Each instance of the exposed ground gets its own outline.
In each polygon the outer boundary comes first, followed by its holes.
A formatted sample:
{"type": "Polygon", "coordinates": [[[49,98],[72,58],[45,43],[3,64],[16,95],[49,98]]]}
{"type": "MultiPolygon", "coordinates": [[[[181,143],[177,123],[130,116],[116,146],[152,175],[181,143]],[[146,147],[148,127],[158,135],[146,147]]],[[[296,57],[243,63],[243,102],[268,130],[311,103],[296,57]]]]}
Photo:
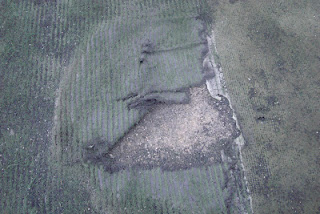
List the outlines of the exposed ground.
{"type": "Polygon", "coordinates": [[[208,166],[217,163],[221,163],[221,153],[227,150],[232,150],[233,141],[239,134],[234,121],[232,117],[233,113],[229,106],[228,100],[224,98],[219,101],[212,98],[204,85],[200,88],[191,88],[190,95],[191,100],[189,104],[175,105],[168,105],[164,104],[157,106],[138,123],[123,139],[119,141],[115,148],[108,154],[112,160],[112,166],[106,165],[113,171],[117,169],[130,168],[147,168],[159,167],[164,170],[173,170],[186,169],[194,167],[208,166]]]}

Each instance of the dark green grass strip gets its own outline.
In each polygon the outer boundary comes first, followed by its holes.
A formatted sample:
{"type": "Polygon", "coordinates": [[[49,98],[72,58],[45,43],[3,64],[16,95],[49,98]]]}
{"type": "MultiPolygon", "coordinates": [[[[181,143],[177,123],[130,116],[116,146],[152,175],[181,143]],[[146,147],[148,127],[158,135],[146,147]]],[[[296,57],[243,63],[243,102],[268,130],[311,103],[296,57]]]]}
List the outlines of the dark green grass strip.
{"type": "MultiPolygon", "coordinates": [[[[223,165],[219,165],[217,171],[215,167],[214,170],[215,168],[215,176],[218,186],[219,193],[221,198],[223,199],[223,191],[221,186],[219,182],[220,180],[223,185],[225,181],[224,178],[222,166],[223,165]]],[[[223,209],[225,213],[227,213],[227,209],[224,201],[222,201],[223,209]]]]}
{"type": "Polygon", "coordinates": [[[210,167],[209,170],[212,186],[213,194],[214,192],[214,196],[216,199],[218,205],[219,203],[219,206],[222,213],[223,211],[223,207],[224,201],[221,197],[221,194],[219,190],[220,190],[220,185],[218,183],[219,181],[217,180],[215,167],[217,166],[212,166],[214,167],[210,167]],[[215,186],[218,186],[218,188],[215,188],[215,186]]]}

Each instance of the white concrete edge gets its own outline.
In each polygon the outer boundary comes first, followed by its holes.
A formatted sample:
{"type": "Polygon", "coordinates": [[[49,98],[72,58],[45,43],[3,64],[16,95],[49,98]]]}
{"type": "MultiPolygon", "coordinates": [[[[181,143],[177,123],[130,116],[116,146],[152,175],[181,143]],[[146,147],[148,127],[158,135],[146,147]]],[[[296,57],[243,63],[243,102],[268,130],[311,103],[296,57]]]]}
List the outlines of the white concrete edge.
{"type": "MultiPolygon", "coordinates": [[[[212,97],[216,99],[221,100],[221,97],[218,95],[222,95],[228,99],[229,101],[230,108],[233,109],[232,107],[231,101],[226,87],[221,66],[216,64],[215,61],[213,53],[218,53],[215,40],[214,32],[212,29],[211,35],[207,37],[208,44],[209,50],[208,54],[204,60],[203,64],[211,67],[215,73],[215,77],[206,81],[206,85],[209,92],[212,97]],[[214,48],[214,50],[211,49],[214,48]]],[[[245,140],[241,132],[239,137],[234,140],[234,141],[238,148],[240,157],[240,161],[242,169],[245,173],[244,174],[244,178],[246,185],[246,190],[248,194],[248,197],[252,213],[254,213],[253,208],[252,202],[252,198],[250,193],[248,181],[246,177],[246,170],[244,164],[243,165],[242,148],[245,144],[245,140]]],[[[240,131],[240,127],[235,113],[234,110],[233,111],[233,118],[236,122],[236,126],[240,131]]]]}

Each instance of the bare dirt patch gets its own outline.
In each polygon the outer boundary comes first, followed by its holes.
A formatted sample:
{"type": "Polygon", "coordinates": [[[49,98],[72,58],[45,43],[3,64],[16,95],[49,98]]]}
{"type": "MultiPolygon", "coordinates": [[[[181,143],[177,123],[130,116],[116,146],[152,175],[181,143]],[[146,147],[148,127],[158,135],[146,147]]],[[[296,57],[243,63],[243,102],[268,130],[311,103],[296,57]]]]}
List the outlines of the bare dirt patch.
{"type": "Polygon", "coordinates": [[[160,167],[165,170],[175,170],[208,165],[221,162],[221,154],[231,152],[233,140],[239,135],[239,131],[236,127],[235,122],[232,118],[232,111],[229,106],[229,101],[222,96],[220,101],[211,97],[205,86],[197,88],[190,89],[191,100],[189,104],[172,105],[162,104],[155,107],[125,136],[121,139],[111,151],[103,155],[107,156],[107,160],[104,165],[110,171],[116,171],[127,168],[138,168],[149,169],[155,167],[160,167]]]}

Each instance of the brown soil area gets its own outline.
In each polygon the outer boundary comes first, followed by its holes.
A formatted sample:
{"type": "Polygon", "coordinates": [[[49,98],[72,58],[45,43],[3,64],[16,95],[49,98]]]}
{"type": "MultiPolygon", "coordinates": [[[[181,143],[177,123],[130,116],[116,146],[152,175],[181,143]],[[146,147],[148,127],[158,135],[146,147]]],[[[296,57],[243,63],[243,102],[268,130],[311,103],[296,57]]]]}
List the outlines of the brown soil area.
{"type": "Polygon", "coordinates": [[[140,123],[133,128],[124,138],[120,140],[114,148],[108,154],[108,163],[106,168],[112,171],[116,171],[126,168],[147,168],[160,167],[166,170],[175,170],[207,165],[221,162],[221,154],[228,152],[228,148],[231,149],[233,140],[239,135],[235,122],[232,118],[232,110],[230,109],[228,100],[223,97],[220,101],[212,98],[205,86],[197,88],[190,89],[191,100],[189,104],[179,105],[159,105],[153,108],[150,113],[145,116],[140,123]]]}

